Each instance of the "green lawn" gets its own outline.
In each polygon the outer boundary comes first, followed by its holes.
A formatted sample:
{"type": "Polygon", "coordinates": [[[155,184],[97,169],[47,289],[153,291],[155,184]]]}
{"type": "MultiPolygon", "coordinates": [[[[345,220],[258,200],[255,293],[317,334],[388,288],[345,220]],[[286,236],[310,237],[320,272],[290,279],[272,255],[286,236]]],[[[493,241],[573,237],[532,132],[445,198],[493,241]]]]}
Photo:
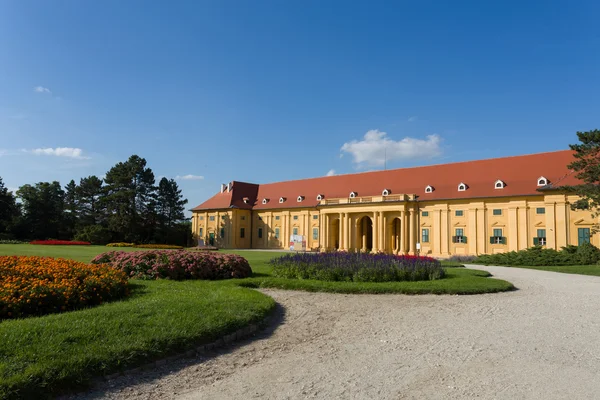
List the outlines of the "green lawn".
{"type": "MultiPolygon", "coordinates": [[[[274,309],[275,303],[271,298],[249,288],[275,288],[346,293],[471,294],[512,290],[513,285],[505,281],[487,278],[488,272],[458,268],[447,268],[447,278],[435,281],[374,283],[328,282],[274,278],[268,261],[282,253],[254,251],[235,251],[250,261],[254,276],[248,279],[216,281],[135,281],[132,296],[128,299],[84,310],[16,320],[0,320],[0,397],[34,398],[51,395],[57,391],[84,385],[93,377],[137,366],[173,353],[192,348],[199,344],[213,341],[250,323],[261,321],[274,309]]],[[[0,246],[0,255],[34,255],[71,258],[86,263],[102,252],[116,250],[132,251],[137,249],[127,248],[109,248],[102,246],[70,246],[4,245],[0,246]]]]}

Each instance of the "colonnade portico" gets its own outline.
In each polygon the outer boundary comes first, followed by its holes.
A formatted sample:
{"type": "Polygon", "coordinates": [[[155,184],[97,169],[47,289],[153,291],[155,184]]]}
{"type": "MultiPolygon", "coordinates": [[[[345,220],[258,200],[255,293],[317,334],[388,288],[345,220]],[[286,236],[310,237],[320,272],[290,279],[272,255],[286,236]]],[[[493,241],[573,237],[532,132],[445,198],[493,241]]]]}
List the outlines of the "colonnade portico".
{"type": "Polygon", "coordinates": [[[321,209],[322,234],[320,240],[321,250],[325,251],[329,250],[360,251],[382,252],[398,254],[416,254],[417,226],[416,210],[405,208],[387,211],[375,210],[371,211],[362,210],[336,210],[321,209]]]}

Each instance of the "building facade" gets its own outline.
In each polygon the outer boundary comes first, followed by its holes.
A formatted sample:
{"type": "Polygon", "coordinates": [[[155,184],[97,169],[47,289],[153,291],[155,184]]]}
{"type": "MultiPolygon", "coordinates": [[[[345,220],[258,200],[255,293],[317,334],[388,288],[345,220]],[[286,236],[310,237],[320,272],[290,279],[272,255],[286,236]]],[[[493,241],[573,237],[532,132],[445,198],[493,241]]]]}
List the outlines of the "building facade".
{"type": "Polygon", "coordinates": [[[456,254],[475,255],[521,250],[537,245],[558,249],[569,244],[577,245],[589,241],[600,247],[600,238],[591,235],[593,220],[590,211],[571,211],[570,204],[577,198],[560,190],[562,186],[579,183],[567,166],[573,159],[571,150],[547,153],[402,169],[333,176],[258,185],[235,181],[222,186],[219,193],[193,209],[192,226],[196,237],[221,248],[288,249],[291,235],[303,236],[307,249],[324,251],[339,250],[355,250],[404,254],[416,254],[444,257],[456,254]]]}

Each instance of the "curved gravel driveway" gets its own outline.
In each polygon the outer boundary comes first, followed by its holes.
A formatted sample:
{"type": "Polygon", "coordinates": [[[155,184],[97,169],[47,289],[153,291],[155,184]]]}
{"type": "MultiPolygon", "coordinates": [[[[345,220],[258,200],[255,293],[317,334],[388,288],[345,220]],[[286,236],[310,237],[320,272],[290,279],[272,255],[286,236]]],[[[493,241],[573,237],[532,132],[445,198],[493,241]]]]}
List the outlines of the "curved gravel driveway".
{"type": "Polygon", "coordinates": [[[514,268],[476,266],[515,284],[520,290],[508,293],[467,296],[348,295],[265,290],[283,306],[285,314],[277,328],[235,348],[222,350],[206,360],[182,360],[154,371],[117,379],[76,398],[139,399],[300,399],[309,398],[332,399],[592,399],[600,396],[600,278],[514,268]]]}

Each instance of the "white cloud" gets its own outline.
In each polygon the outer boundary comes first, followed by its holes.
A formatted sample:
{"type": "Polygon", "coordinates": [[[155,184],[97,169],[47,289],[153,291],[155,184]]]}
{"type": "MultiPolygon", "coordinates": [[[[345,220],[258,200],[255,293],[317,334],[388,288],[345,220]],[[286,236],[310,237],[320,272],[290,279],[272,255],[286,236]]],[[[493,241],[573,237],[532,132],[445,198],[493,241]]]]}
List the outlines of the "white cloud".
{"type": "Polygon", "coordinates": [[[415,122],[419,119],[418,118],[417,116],[412,116],[408,118],[407,121],[410,122],[415,122]]]}
{"type": "Polygon", "coordinates": [[[50,94],[52,93],[51,90],[45,87],[41,86],[37,86],[32,90],[37,93],[46,93],[50,94]]]}
{"type": "Polygon", "coordinates": [[[326,176],[331,176],[335,175],[335,171],[334,169],[330,169],[327,173],[326,176]]]}
{"type": "Polygon", "coordinates": [[[29,150],[23,150],[23,151],[37,155],[48,155],[53,156],[70,158],[79,159],[89,159],[89,157],[83,156],[83,152],[81,148],[60,147],[55,148],[40,148],[29,150]]]}
{"type": "Polygon", "coordinates": [[[204,176],[203,176],[188,174],[189,175],[185,175],[181,176],[179,175],[174,178],[177,180],[203,180],[204,178],[204,176]]]}
{"type": "Polygon", "coordinates": [[[346,143],[342,146],[341,151],[351,154],[353,158],[353,162],[359,167],[370,166],[384,166],[385,160],[390,161],[412,160],[423,158],[432,158],[438,156],[442,153],[441,146],[441,139],[437,134],[428,135],[426,139],[419,139],[407,137],[397,141],[393,140],[388,137],[386,132],[382,132],[378,130],[370,130],[364,136],[363,140],[358,141],[354,140],[346,143]]]}

